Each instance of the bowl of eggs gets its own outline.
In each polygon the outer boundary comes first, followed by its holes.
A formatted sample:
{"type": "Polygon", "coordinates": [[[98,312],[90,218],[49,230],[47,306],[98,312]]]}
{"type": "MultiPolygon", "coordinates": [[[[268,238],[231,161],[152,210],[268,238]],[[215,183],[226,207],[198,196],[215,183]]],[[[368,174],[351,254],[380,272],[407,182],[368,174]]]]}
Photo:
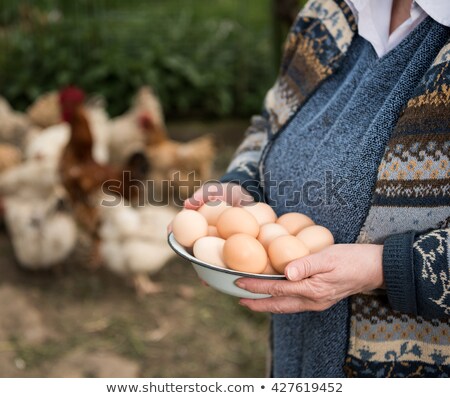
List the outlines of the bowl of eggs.
{"type": "Polygon", "coordinates": [[[172,249],[181,257],[191,262],[199,277],[212,287],[221,292],[238,297],[257,299],[270,297],[269,295],[252,293],[236,286],[234,281],[243,277],[248,277],[272,280],[285,280],[284,269],[291,261],[321,250],[334,243],[333,234],[323,226],[316,225],[312,219],[300,213],[287,213],[278,218],[270,206],[261,202],[241,207],[234,207],[223,201],[213,201],[205,204],[197,210],[183,210],[177,214],[172,223],[172,231],[169,235],[168,242],[172,249]]]}

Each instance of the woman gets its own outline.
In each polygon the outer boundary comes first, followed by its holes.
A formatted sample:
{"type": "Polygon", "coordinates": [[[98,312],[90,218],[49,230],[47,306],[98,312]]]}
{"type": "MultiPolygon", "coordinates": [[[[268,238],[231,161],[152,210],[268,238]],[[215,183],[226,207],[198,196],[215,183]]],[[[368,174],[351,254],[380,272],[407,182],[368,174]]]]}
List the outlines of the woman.
{"type": "Polygon", "coordinates": [[[296,20],[288,37],[278,79],[267,95],[262,115],[255,118],[215,194],[201,188],[184,206],[195,209],[214,196],[239,204],[246,200],[265,200],[279,215],[293,211],[304,213],[331,230],[338,244],[320,252],[294,261],[286,267],[287,281],[271,281],[243,278],[236,283],[248,291],[272,294],[272,298],[260,300],[241,299],[240,303],[254,311],[272,312],[272,373],[275,377],[410,376],[450,376],[450,228],[450,28],[450,7],[430,1],[310,0],[296,20]]]}

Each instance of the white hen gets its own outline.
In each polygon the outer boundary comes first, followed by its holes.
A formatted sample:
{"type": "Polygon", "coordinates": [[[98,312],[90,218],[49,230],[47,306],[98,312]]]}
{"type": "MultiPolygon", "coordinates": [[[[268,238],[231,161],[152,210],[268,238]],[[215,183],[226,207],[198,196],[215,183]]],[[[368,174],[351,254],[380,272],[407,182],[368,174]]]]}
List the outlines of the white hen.
{"type": "Polygon", "coordinates": [[[56,160],[51,158],[34,158],[27,161],[0,174],[0,197],[2,198],[5,223],[11,240],[16,258],[23,267],[33,269],[43,269],[52,267],[66,259],[74,247],[77,239],[77,228],[73,216],[61,206],[65,199],[65,192],[59,184],[59,179],[56,160]]]}
{"type": "Polygon", "coordinates": [[[0,174],[0,196],[8,196],[26,199],[30,202],[30,206],[33,206],[33,200],[37,198],[48,198],[59,184],[59,177],[57,171],[57,161],[51,158],[47,159],[36,158],[28,160],[18,165],[7,170],[0,174]]]}
{"type": "Polygon", "coordinates": [[[101,239],[100,252],[106,266],[113,272],[117,274],[132,277],[135,287],[139,295],[155,293],[160,290],[158,286],[150,280],[149,275],[158,272],[174,254],[166,243],[167,237],[166,228],[175,215],[175,211],[166,207],[147,206],[140,208],[132,208],[123,201],[117,205],[109,207],[101,206],[101,217],[102,223],[99,234],[101,239]]]}
{"type": "Polygon", "coordinates": [[[67,258],[75,246],[77,238],[77,228],[73,217],[62,208],[63,199],[55,191],[48,198],[35,198],[30,204],[30,200],[14,196],[4,198],[5,216],[5,221],[12,243],[15,255],[20,265],[29,269],[47,269],[59,264],[67,258]]]}
{"type": "Polygon", "coordinates": [[[119,166],[123,165],[132,154],[138,152],[145,152],[148,138],[145,130],[142,125],[142,118],[151,118],[153,124],[160,128],[165,128],[164,116],[161,104],[151,88],[147,86],[144,86],[139,89],[134,98],[131,108],[124,114],[111,120],[110,127],[110,140],[109,144],[110,150],[110,159],[113,164],[119,166]]]}

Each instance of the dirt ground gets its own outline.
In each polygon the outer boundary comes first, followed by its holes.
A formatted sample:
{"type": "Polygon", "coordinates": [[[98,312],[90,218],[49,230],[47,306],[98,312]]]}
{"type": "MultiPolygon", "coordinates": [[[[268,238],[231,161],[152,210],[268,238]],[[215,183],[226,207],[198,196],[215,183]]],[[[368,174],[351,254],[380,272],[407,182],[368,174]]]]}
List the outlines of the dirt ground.
{"type": "MultiPolygon", "coordinates": [[[[237,299],[217,292],[200,284],[190,264],[175,257],[153,279],[162,285],[164,292],[139,300],[130,284],[103,269],[93,272],[83,266],[85,254],[80,246],[69,260],[59,268],[46,272],[32,272],[23,270],[17,266],[8,237],[0,226],[0,377],[256,377],[264,377],[268,334],[268,316],[251,313],[237,304],[237,299]]],[[[215,133],[219,154],[216,164],[217,172],[223,170],[245,128],[246,122],[237,121],[211,124],[183,123],[169,125],[173,137],[186,139],[204,132],[215,133]]]]}

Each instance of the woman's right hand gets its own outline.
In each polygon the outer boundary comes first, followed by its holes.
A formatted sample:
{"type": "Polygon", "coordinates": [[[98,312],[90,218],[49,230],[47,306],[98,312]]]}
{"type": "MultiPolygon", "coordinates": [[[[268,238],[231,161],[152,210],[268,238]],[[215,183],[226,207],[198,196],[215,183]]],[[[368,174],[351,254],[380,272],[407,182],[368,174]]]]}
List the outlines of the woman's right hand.
{"type": "Polygon", "coordinates": [[[224,201],[236,207],[239,207],[253,203],[254,201],[253,197],[244,188],[237,184],[233,183],[220,183],[216,182],[214,183],[206,183],[201,187],[189,198],[185,200],[184,205],[186,209],[196,210],[202,206],[205,202],[216,200],[224,201]]]}

